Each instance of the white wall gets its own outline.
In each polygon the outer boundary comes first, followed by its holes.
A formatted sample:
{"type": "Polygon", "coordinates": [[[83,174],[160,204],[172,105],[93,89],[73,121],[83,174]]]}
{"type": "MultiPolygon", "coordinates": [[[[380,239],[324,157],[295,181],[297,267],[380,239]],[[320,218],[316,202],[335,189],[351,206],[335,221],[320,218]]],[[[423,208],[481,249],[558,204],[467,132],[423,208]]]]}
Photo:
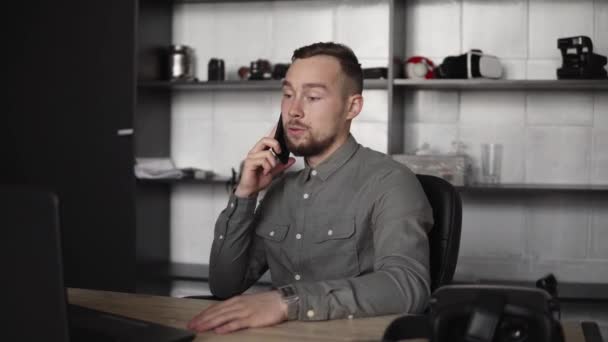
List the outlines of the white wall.
{"type": "MultiPolygon", "coordinates": [[[[439,152],[449,152],[452,141],[462,141],[473,160],[476,180],[479,170],[480,145],[491,141],[504,144],[502,181],[507,183],[608,184],[608,93],[587,91],[547,92],[543,91],[419,91],[406,95],[405,149],[411,150],[426,142],[439,152]]],[[[562,193],[529,193],[517,195],[464,195],[463,231],[457,277],[461,279],[534,279],[553,271],[563,281],[608,282],[608,196],[600,194],[562,193]]],[[[407,54],[422,54],[439,63],[445,56],[461,53],[471,48],[477,48],[500,57],[508,79],[556,79],[556,69],[562,64],[556,38],[579,35],[590,35],[598,53],[608,55],[608,0],[568,1],[515,0],[507,1],[409,1],[408,32],[424,32],[407,37],[407,54]]]]}
{"type": "MultiPolygon", "coordinates": [[[[250,61],[260,58],[268,59],[274,63],[288,63],[294,49],[318,41],[340,41],[354,49],[364,67],[385,66],[388,58],[388,3],[384,1],[313,1],[193,4],[177,5],[174,14],[174,42],[188,44],[195,49],[198,59],[197,78],[207,80],[207,61],[213,57],[225,59],[227,79],[238,79],[237,71],[240,66],[249,66],[250,61]]],[[[178,166],[194,166],[213,170],[219,174],[229,176],[231,168],[238,169],[240,162],[256,141],[263,135],[268,133],[277,120],[280,109],[280,92],[185,92],[174,92],[172,104],[172,155],[178,166]]],[[[189,185],[175,185],[172,196],[171,241],[172,260],[176,262],[208,263],[213,228],[216,217],[226,204],[228,195],[223,185],[189,185]]],[[[365,108],[351,129],[361,144],[385,152],[387,145],[387,99],[385,90],[365,90],[365,108]]]]}
{"type": "MultiPolygon", "coordinates": [[[[502,142],[505,146],[502,175],[503,182],[608,184],[608,94],[604,92],[532,92],[418,91],[406,95],[405,147],[411,149],[426,141],[439,151],[448,151],[453,140],[463,140],[477,167],[480,143],[488,141],[502,142]]],[[[608,200],[598,195],[556,193],[524,196],[466,196],[458,278],[488,278],[534,279],[549,271],[555,272],[562,280],[608,282],[608,200]]],[[[258,58],[266,58],[275,63],[288,62],[294,48],[314,42],[332,40],[345,43],[353,48],[364,66],[386,66],[388,58],[388,5],[386,1],[307,1],[177,5],[174,16],[174,42],[194,46],[198,57],[198,78],[206,81],[206,63],[212,56],[226,60],[227,79],[237,79],[236,69],[258,58]]],[[[408,55],[421,54],[439,62],[447,55],[458,54],[473,47],[501,57],[508,79],[553,79],[561,58],[555,42],[557,37],[585,34],[593,39],[597,52],[608,56],[608,0],[568,1],[514,0],[496,1],[409,0],[406,43],[408,55]]],[[[236,168],[254,142],[271,129],[279,112],[280,93],[276,92],[183,92],[173,94],[172,152],[178,166],[197,166],[228,175],[232,166],[236,168]]],[[[174,188],[172,204],[172,260],[178,262],[207,263],[214,221],[228,199],[226,191],[222,185],[179,185],[174,188]]],[[[365,90],[365,110],[353,126],[354,136],[363,144],[384,152],[387,145],[387,98],[384,90],[365,90]]]]}

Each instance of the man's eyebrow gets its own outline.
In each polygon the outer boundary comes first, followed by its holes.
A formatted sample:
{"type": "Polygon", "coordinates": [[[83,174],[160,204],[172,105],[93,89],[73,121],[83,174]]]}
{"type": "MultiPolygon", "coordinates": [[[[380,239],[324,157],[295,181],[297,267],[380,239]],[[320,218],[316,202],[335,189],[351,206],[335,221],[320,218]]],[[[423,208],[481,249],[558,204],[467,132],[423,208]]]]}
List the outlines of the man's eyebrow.
{"type": "Polygon", "coordinates": [[[303,85],[303,88],[320,88],[327,89],[327,86],[325,84],[319,83],[307,83],[303,85]]]}
{"type": "MultiPolygon", "coordinates": [[[[326,89],[328,88],[325,84],[321,83],[306,83],[301,87],[306,88],[319,88],[326,89]]],[[[292,84],[288,81],[287,80],[283,80],[282,85],[282,87],[289,87],[293,88],[292,84]]]]}

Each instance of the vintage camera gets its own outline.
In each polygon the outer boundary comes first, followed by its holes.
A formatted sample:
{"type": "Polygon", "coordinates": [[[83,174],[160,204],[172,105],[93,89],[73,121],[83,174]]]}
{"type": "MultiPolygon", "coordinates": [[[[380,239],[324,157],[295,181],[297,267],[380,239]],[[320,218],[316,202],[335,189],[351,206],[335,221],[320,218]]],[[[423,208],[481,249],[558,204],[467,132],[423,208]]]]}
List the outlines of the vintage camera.
{"type": "Polygon", "coordinates": [[[286,64],[278,63],[274,65],[272,73],[272,79],[279,80],[285,78],[285,76],[290,65],[291,64],[286,64]]]}
{"type": "Polygon", "coordinates": [[[249,75],[249,80],[267,80],[272,78],[272,71],[270,62],[267,60],[261,59],[250,62],[249,75]]]}
{"type": "Polygon", "coordinates": [[[606,69],[603,68],[607,63],[607,57],[593,53],[593,44],[590,38],[586,36],[575,36],[577,37],[558,38],[558,49],[560,49],[563,61],[562,67],[557,69],[557,79],[603,79],[608,78],[606,69]]]}

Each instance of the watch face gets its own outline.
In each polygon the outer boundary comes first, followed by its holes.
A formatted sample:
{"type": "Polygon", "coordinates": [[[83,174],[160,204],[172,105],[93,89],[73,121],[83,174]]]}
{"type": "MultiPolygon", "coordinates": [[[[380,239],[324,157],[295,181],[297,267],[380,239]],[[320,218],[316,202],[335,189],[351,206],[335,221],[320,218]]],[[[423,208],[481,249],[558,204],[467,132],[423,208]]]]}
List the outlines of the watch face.
{"type": "Polygon", "coordinates": [[[286,287],[282,287],[278,288],[284,298],[287,298],[297,296],[297,295],[294,288],[290,286],[284,286],[286,287]]]}

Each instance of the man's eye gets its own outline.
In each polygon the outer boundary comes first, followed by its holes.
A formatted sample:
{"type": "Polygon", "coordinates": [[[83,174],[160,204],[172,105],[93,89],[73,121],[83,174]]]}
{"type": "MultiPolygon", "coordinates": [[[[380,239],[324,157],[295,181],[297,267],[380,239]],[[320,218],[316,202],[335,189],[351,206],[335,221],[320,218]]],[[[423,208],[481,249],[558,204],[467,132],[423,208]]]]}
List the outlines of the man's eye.
{"type": "Polygon", "coordinates": [[[306,97],[309,99],[307,100],[313,101],[317,101],[321,98],[320,97],[310,96],[306,97]]]}
{"type": "Polygon", "coordinates": [[[284,93],[283,96],[285,98],[290,98],[293,96],[290,94],[284,93]]]}

